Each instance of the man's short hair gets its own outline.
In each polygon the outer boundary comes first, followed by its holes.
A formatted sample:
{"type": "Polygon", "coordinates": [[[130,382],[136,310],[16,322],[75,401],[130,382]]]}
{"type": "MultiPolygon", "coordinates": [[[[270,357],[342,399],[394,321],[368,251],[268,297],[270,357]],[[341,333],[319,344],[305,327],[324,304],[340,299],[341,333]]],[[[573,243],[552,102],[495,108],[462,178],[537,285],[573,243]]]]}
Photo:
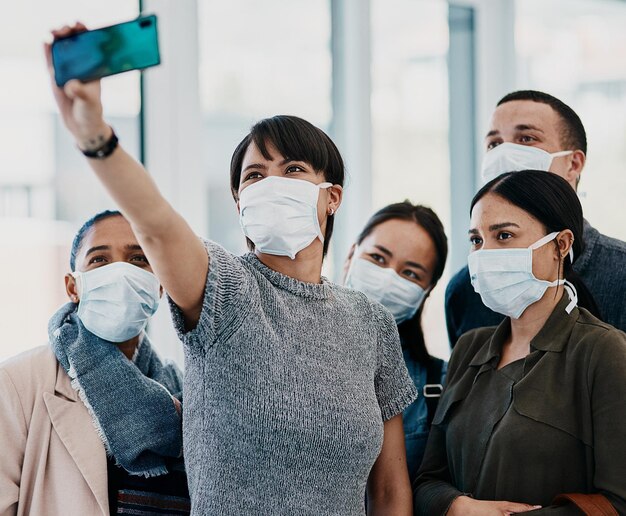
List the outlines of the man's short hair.
{"type": "Polygon", "coordinates": [[[511,101],[525,100],[547,104],[560,116],[563,126],[561,133],[561,144],[565,147],[561,150],[580,150],[587,154],[587,139],[585,130],[581,120],[574,110],[563,102],[550,94],[534,90],[519,90],[506,95],[496,104],[498,106],[511,101]]]}

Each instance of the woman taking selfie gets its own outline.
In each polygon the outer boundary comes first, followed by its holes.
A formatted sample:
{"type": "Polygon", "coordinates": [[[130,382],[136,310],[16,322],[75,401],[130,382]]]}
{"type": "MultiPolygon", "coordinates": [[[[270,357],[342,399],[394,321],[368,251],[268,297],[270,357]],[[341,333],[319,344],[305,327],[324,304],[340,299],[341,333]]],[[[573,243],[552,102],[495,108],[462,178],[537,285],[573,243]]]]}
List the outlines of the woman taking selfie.
{"type": "Polygon", "coordinates": [[[421,322],[424,303],[443,273],[447,256],[447,239],[442,225],[436,214],[429,208],[406,201],[389,205],[376,212],[368,221],[352,247],[345,265],[345,285],[364,293],[373,300],[381,303],[391,312],[398,326],[405,362],[418,392],[418,399],[403,411],[403,419],[409,474],[412,482],[422,459],[430,426],[435,413],[447,365],[443,360],[430,356],[426,347],[421,322]]]}
{"type": "Polygon", "coordinates": [[[500,326],[473,330],[462,336],[452,355],[445,390],[441,398],[415,488],[416,513],[427,515],[508,514],[538,509],[535,514],[626,514],[626,335],[599,320],[587,309],[596,310],[591,296],[572,270],[572,263],[584,248],[582,207],[574,190],[561,177],[538,170],[503,174],[485,185],[472,200],[470,238],[472,249],[468,261],[473,286],[488,307],[507,316],[500,326]]]}
{"type": "MultiPolygon", "coordinates": [[[[241,226],[253,252],[238,258],[212,242],[202,242],[163,197],[145,170],[118,145],[116,137],[103,119],[99,82],[84,84],[72,80],[61,89],[52,85],[63,119],[96,174],[130,222],[156,274],[171,298],[173,317],[185,348],[186,366],[183,428],[185,452],[193,514],[363,514],[366,487],[370,514],[411,514],[411,494],[406,465],[401,413],[416,395],[402,358],[397,330],[392,316],[361,294],[332,284],[321,276],[322,261],[331,237],[334,216],[341,204],[344,169],[338,150],[325,133],[298,117],[280,116],[258,122],[235,150],[231,163],[230,186],[240,214],[241,226]]],[[[53,33],[57,38],[85,28],[79,25],[53,33]]]]}

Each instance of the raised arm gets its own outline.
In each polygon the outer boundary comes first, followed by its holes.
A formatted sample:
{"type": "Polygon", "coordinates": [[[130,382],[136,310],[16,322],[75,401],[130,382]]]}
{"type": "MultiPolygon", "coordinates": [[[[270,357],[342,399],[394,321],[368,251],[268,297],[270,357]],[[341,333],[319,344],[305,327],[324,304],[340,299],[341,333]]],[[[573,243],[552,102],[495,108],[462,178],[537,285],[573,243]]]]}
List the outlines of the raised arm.
{"type": "MultiPolygon", "coordinates": [[[[209,259],[203,244],[180,214],[176,212],[160,193],[156,185],[143,166],[133,158],[119,145],[110,156],[104,159],[87,159],[90,166],[129,222],[154,271],[164,288],[183,312],[187,328],[193,328],[197,323],[201,309],[205,282],[208,271],[209,259]]],[[[51,56],[51,44],[45,44],[45,51],[54,95],[65,125],[74,137],[80,150],[95,150],[111,138],[112,131],[103,118],[99,80],[84,84],[76,80],[69,81],[62,89],[55,85],[51,56]]],[[[72,27],[66,26],[52,33],[55,38],[63,37],[72,33],[87,30],[81,23],[72,27]]]]}

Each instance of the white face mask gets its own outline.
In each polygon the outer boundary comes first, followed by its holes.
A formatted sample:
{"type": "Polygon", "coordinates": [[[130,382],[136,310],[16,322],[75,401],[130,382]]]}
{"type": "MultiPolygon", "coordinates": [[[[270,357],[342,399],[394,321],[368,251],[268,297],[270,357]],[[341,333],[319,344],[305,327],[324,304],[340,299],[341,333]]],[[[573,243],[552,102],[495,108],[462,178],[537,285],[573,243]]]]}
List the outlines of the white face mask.
{"type": "Polygon", "coordinates": [[[365,259],[354,257],[352,261],[346,279],[346,286],[353,289],[358,290],[365,294],[371,299],[382,304],[392,313],[397,325],[413,317],[422,304],[426,295],[426,291],[418,285],[398,275],[393,269],[381,267],[365,259]]]}
{"type": "Polygon", "coordinates": [[[551,153],[536,147],[505,142],[486,152],[483,159],[481,170],[481,174],[483,183],[487,183],[501,174],[507,172],[511,172],[523,170],[534,170],[549,171],[554,158],[568,155],[574,152],[570,150],[551,153]]]}
{"type": "Polygon", "coordinates": [[[318,237],[321,242],[325,242],[318,219],[317,208],[320,190],[331,187],[332,183],[315,184],[305,180],[287,178],[275,176],[270,176],[247,187],[241,193],[239,202],[240,212],[240,222],[244,235],[254,243],[257,250],[263,253],[281,256],[287,256],[294,260],[297,253],[308,246],[318,237]]]}
{"type": "MultiPolygon", "coordinates": [[[[481,297],[484,304],[492,310],[515,319],[519,318],[528,306],[542,298],[547,288],[564,284],[566,280],[558,279],[552,282],[537,279],[532,272],[532,262],[533,250],[538,248],[555,239],[559,232],[553,232],[527,248],[521,248],[482,250],[475,251],[468,256],[468,263],[471,282],[475,290],[481,297]]],[[[574,300],[567,308],[568,313],[572,310],[576,303],[574,300]]]]}
{"type": "Polygon", "coordinates": [[[125,262],[117,262],[85,272],[72,272],[76,280],[79,298],[78,315],[84,326],[94,335],[111,342],[123,342],[140,334],[145,327],[150,317],[156,312],[160,297],[160,284],[154,274],[125,262]]]}

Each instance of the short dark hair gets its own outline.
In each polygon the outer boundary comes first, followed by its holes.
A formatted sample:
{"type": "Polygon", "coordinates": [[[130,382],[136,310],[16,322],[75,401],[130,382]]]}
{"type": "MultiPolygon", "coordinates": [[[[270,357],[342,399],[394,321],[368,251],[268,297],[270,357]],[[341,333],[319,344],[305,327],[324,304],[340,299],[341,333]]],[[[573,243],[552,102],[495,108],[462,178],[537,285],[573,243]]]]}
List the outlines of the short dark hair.
{"type": "Polygon", "coordinates": [[[540,91],[532,90],[520,90],[508,94],[501,98],[497,105],[498,106],[511,101],[531,101],[549,105],[558,114],[562,121],[563,129],[561,132],[561,142],[564,147],[562,150],[580,150],[587,154],[587,139],[585,130],[582,122],[580,118],[572,108],[557,98],[549,94],[540,91]]]}
{"type": "MultiPolygon", "coordinates": [[[[426,231],[434,243],[436,255],[436,261],[432,276],[430,288],[434,288],[441,277],[445,268],[448,252],[448,246],[447,239],[443,225],[434,211],[428,207],[421,205],[414,205],[409,200],[403,202],[391,204],[382,208],[372,215],[357,238],[357,244],[361,244],[364,239],[379,225],[390,220],[404,220],[414,222],[426,231]]],[[[425,365],[430,358],[426,346],[421,325],[422,305],[412,318],[400,324],[398,328],[403,346],[407,349],[416,360],[425,365]]]]}
{"type": "Polygon", "coordinates": [[[81,247],[86,234],[98,221],[115,216],[123,216],[118,210],[105,210],[93,216],[84,223],[80,228],[74,238],[73,241],[70,253],[70,270],[74,273],[76,265],[76,257],[81,247]]]}
{"type": "MultiPolygon", "coordinates": [[[[279,115],[258,121],[251,129],[249,134],[241,141],[235,150],[231,159],[230,172],[230,183],[232,196],[237,202],[243,159],[250,144],[253,142],[266,159],[271,159],[268,149],[268,143],[273,146],[287,159],[306,162],[312,166],[317,172],[322,173],[326,181],[343,186],[345,178],[345,170],[343,160],[337,147],[326,133],[305,120],[295,116],[283,115],[279,115]]],[[[328,215],[324,244],[324,256],[327,252],[333,230],[334,220],[334,215],[328,215]]],[[[248,238],[249,249],[254,250],[254,245],[248,238]]]]}
{"type": "MultiPolygon", "coordinates": [[[[504,173],[486,184],[478,191],[471,202],[470,215],[475,205],[488,193],[493,193],[503,198],[526,212],[544,225],[547,234],[568,229],[572,231],[574,238],[572,246],[574,255],[574,262],[580,257],[585,247],[583,235],[583,210],[578,196],[566,180],[557,175],[536,170],[524,170],[524,171],[504,173]]],[[[596,316],[601,317],[593,297],[582,280],[573,270],[573,264],[567,256],[564,261],[564,277],[576,286],[579,299],[579,305],[587,309],[596,316]]]]}

